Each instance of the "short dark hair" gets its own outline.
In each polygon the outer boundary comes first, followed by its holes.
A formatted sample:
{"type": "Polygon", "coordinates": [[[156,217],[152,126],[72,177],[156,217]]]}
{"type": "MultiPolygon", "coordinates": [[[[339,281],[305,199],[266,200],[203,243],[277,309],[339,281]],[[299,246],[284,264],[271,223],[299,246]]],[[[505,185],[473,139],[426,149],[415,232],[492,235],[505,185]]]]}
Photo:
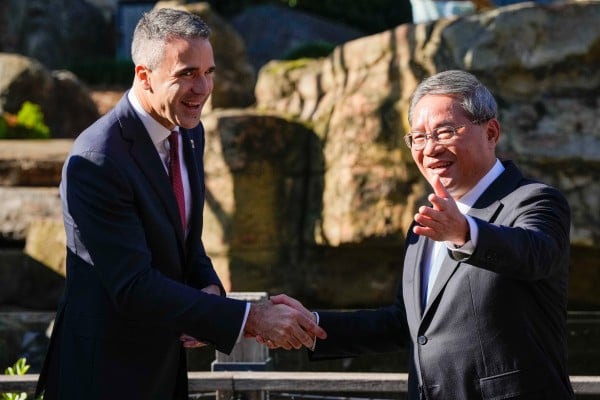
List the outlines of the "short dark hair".
{"type": "Polygon", "coordinates": [[[199,16],[183,10],[164,8],[155,8],[150,11],[143,14],[135,28],[131,48],[131,54],[134,64],[138,65],[143,64],[152,69],[156,68],[160,63],[164,53],[164,48],[167,41],[171,38],[201,38],[208,39],[211,32],[209,27],[199,16]]]}

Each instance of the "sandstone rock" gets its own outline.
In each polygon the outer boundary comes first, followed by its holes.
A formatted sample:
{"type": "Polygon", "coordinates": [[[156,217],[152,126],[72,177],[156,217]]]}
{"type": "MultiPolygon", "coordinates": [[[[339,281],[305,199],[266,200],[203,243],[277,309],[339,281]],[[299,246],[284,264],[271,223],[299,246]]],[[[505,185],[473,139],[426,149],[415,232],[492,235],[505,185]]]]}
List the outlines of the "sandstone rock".
{"type": "Polygon", "coordinates": [[[231,23],[244,39],[253,66],[257,71],[270,60],[281,59],[289,52],[304,44],[323,42],[333,45],[338,45],[365,35],[359,30],[296,10],[275,5],[264,4],[248,8],[234,17],[231,23]]]}
{"type": "Polygon", "coordinates": [[[600,151],[600,97],[600,61],[597,44],[600,40],[600,3],[569,3],[543,7],[532,4],[520,4],[466,17],[415,25],[402,25],[394,30],[352,41],[338,47],[330,57],[304,64],[273,62],[262,70],[257,82],[257,108],[282,111],[313,126],[317,135],[322,138],[326,171],[323,198],[323,237],[331,244],[358,244],[370,239],[403,234],[417,200],[428,190],[415,168],[401,138],[407,132],[406,119],[408,97],[418,82],[427,75],[450,68],[460,68],[473,72],[489,85],[498,99],[504,136],[499,147],[500,156],[514,159],[531,175],[556,185],[565,191],[574,210],[573,243],[599,246],[600,228],[599,202],[600,184],[597,180],[600,151]],[[389,223],[375,223],[373,216],[389,223]]]}
{"type": "Polygon", "coordinates": [[[0,310],[14,309],[55,310],[64,287],[64,278],[23,253],[20,249],[0,249],[0,310]]]}
{"type": "Polygon", "coordinates": [[[272,282],[274,276],[268,272],[282,263],[282,258],[289,259],[300,251],[303,239],[310,238],[319,214],[314,208],[321,204],[311,204],[311,198],[320,200],[320,195],[314,196],[310,191],[318,187],[322,172],[318,146],[313,133],[301,124],[293,123],[278,116],[248,111],[231,111],[213,112],[204,118],[206,133],[205,167],[206,183],[205,225],[204,232],[205,245],[211,255],[228,255],[230,262],[231,290],[240,291],[240,281],[244,290],[259,290],[272,282]],[[254,265],[268,268],[249,268],[254,265]]]}
{"type": "Polygon", "coordinates": [[[55,140],[0,140],[0,186],[52,186],[56,187],[60,183],[62,166],[72,145],[72,139],[57,139],[55,140]]]}
{"type": "Polygon", "coordinates": [[[215,87],[205,110],[211,108],[240,107],[245,107],[254,103],[254,87],[256,79],[255,71],[248,61],[243,40],[235,30],[215,12],[211,9],[209,3],[199,2],[187,4],[181,0],[159,1],[154,7],[161,8],[177,8],[186,10],[200,16],[211,28],[211,43],[213,47],[217,72],[215,76],[215,87]]]}
{"type": "Polygon", "coordinates": [[[33,259],[41,263],[60,275],[66,277],[66,235],[62,218],[35,218],[29,225],[24,252],[33,259]]]}
{"type": "Polygon", "coordinates": [[[18,243],[25,240],[29,226],[32,221],[42,217],[62,218],[61,204],[58,192],[58,188],[36,187],[29,188],[23,187],[0,187],[0,218],[0,241],[18,243]]]}
{"type": "MultiPolygon", "coordinates": [[[[403,238],[415,208],[429,190],[417,170],[401,137],[407,132],[406,114],[408,97],[418,82],[427,75],[449,68],[463,68],[473,72],[491,87],[499,101],[503,134],[499,149],[501,156],[514,159],[528,174],[560,187],[570,201],[573,211],[570,303],[583,306],[598,305],[600,216],[599,121],[600,24],[596,24],[600,2],[540,6],[522,4],[467,17],[406,26],[346,43],[322,60],[268,63],[261,71],[256,88],[257,106],[241,110],[213,110],[203,116],[206,132],[205,170],[206,174],[205,245],[229,290],[286,292],[313,306],[338,307],[363,307],[389,303],[401,270],[403,238]],[[551,31],[555,24],[562,33],[559,39],[551,31]],[[514,41],[514,31],[523,36],[523,42],[514,41]]],[[[0,202],[9,206],[0,210],[0,217],[14,226],[2,232],[6,241],[24,237],[24,232],[50,215],[49,208],[60,214],[60,205],[55,194],[37,195],[11,187],[11,197],[0,189],[0,202]],[[18,214],[18,225],[15,198],[26,199],[38,209],[18,214]]]]}
{"type": "Polygon", "coordinates": [[[102,9],[84,0],[5,0],[1,3],[3,8],[0,14],[0,24],[3,28],[0,37],[0,52],[18,53],[35,59],[50,69],[63,69],[73,64],[85,62],[91,63],[96,60],[113,56],[116,42],[114,29],[102,13],[102,9]]]}
{"type": "Polygon", "coordinates": [[[44,121],[49,127],[53,138],[75,137],[99,116],[97,108],[91,97],[87,88],[71,73],[67,71],[49,71],[38,62],[33,59],[15,54],[0,53],[0,112],[17,113],[25,101],[30,101],[40,106],[44,116],[44,121]]]}

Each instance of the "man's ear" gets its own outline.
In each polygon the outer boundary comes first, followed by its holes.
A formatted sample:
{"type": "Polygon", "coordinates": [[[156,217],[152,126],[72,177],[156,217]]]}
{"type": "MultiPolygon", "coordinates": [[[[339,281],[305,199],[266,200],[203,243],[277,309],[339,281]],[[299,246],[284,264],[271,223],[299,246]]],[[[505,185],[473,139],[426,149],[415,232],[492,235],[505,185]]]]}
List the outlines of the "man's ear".
{"type": "Polygon", "coordinates": [[[497,144],[500,138],[501,130],[500,125],[497,119],[493,118],[494,119],[489,120],[486,125],[486,133],[488,141],[493,141],[495,145],[496,144],[497,144]]]}
{"type": "Polygon", "coordinates": [[[136,65],[134,70],[135,74],[137,80],[142,83],[142,87],[147,90],[151,88],[150,77],[150,71],[146,66],[142,65],[136,65]]]}

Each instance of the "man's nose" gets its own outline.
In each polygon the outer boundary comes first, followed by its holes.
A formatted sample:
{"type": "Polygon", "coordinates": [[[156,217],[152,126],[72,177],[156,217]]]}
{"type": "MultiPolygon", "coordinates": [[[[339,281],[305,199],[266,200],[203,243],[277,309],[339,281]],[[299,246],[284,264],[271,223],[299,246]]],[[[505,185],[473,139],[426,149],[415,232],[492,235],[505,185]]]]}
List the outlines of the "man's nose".
{"type": "Polygon", "coordinates": [[[438,152],[440,147],[443,147],[431,136],[427,136],[429,137],[426,137],[425,147],[423,149],[423,153],[427,155],[432,154],[434,154],[438,152]]]}
{"type": "Polygon", "coordinates": [[[209,93],[211,89],[210,80],[209,78],[203,76],[196,79],[195,79],[193,87],[193,91],[198,94],[207,94],[209,93]]]}

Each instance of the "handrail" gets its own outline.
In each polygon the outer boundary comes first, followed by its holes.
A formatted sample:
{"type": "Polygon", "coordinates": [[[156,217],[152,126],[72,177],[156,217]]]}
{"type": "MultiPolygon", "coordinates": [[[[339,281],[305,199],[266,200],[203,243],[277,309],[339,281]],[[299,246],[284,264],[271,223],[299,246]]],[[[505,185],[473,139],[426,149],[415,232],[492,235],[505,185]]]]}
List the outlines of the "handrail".
{"type": "MultiPolygon", "coordinates": [[[[336,392],[407,393],[407,374],[403,373],[345,372],[314,372],[230,371],[221,372],[188,372],[190,394],[218,391],[268,391],[279,392],[283,391],[302,392],[336,392]]],[[[19,376],[0,375],[0,393],[12,393],[25,392],[30,394],[34,392],[39,375],[35,374],[27,374],[19,376]]],[[[570,379],[576,394],[587,395],[600,395],[600,376],[571,376],[570,379]]]]}

